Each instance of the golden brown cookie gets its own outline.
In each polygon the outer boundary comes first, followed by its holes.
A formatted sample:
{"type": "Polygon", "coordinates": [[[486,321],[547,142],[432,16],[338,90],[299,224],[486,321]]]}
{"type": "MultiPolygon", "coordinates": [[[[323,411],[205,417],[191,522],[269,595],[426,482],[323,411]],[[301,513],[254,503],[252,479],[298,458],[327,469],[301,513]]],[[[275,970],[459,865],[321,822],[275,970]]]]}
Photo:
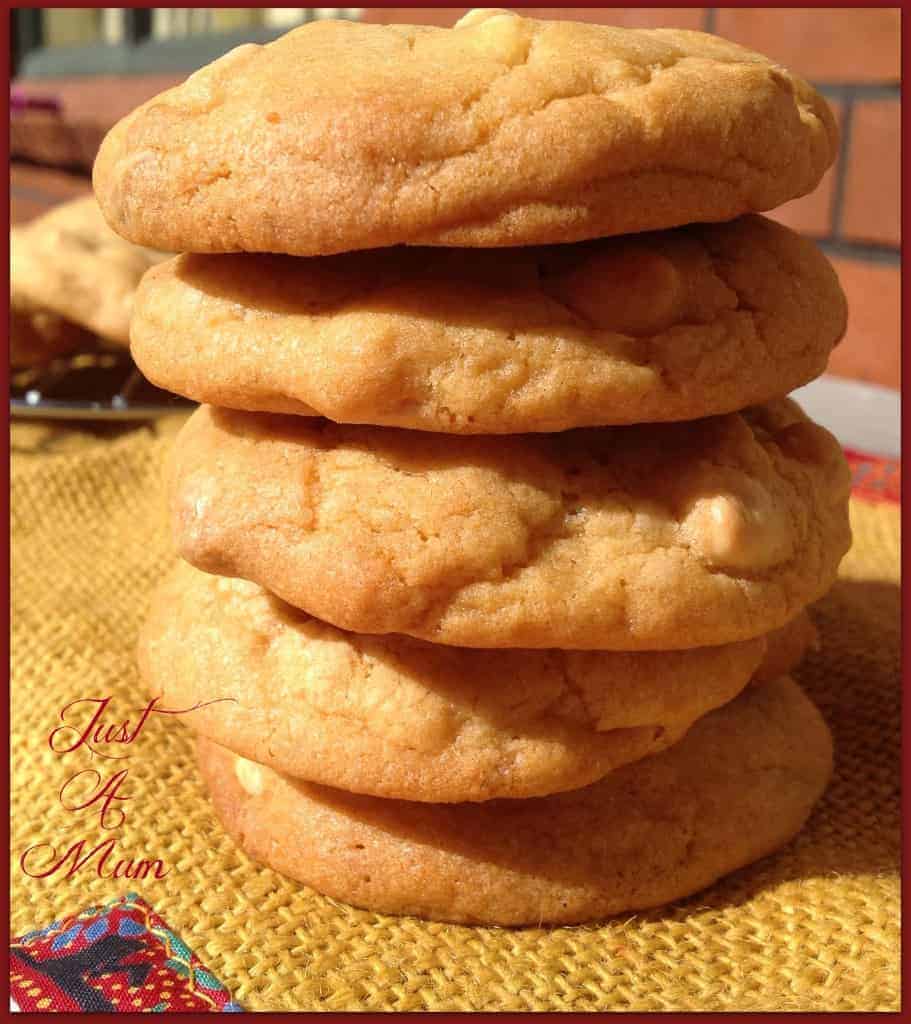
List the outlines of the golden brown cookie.
{"type": "Polygon", "coordinates": [[[829,587],[850,540],[847,511],[849,473],[840,446],[828,432],[809,421],[793,402],[782,400],[738,414],[671,425],[600,428],[537,436],[456,437],[200,407],[177,437],[170,475],[173,529],[180,556],[205,571],[249,579],[322,620],[355,632],[405,634],[457,646],[644,650],[668,650],[721,644],[761,635],[783,625],[829,587]]]}
{"type": "Polygon", "coordinates": [[[758,216],[732,222],[562,246],[467,254],[462,250],[404,248],[313,259],[260,255],[183,255],[148,272],[139,287],[131,330],[133,356],[146,376],[159,386],[201,402],[243,410],[322,415],[339,422],[378,424],[452,433],[514,433],[562,430],[579,426],[681,420],[734,411],[784,394],[818,376],[846,326],[846,304],[834,271],[817,247],[788,229],[758,216]]]}
{"type": "Polygon", "coordinates": [[[123,240],[108,227],[92,195],[58,205],[24,226],[11,230],[11,263],[10,267],[11,309],[23,315],[41,311],[59,321],[64,320],[117,344],[129,344],[129,322],[135,290],[141,276],[154,263],[166,258],[166,254],[143,249],[123,240]]]}
{"type": "Polygon", "coordinates": [[[738,698],[699,720],[682,741],[663,753],[624,767],[589,787],[549,797],[470,804],[425,804],[361,796],[288,778],[202,739],[198,745],[202,772],[222,824],[249,855],[331,897],[374,910],[458,922],[508,925],[579,922],[652,907],[682,898],[784,845],[801,827],[831,775],[831,736],[820,714],[793,681],[787,678],[746,689],[738,698]]]}
{"type": "MultiPolygon", "coordinates": [[[[208,738],[240,754],[297,777],[361,793],[412,800],[446,802],[539,796],[589,784],[616,768],[676,743],[697,718],[735,697],[757,671],[767,646],[765,637],[715,648],[643,653],[508,650],[495,652],[440,646],[401,636],[380,637],[342,632],[290,607],[249,582],[204,574],[181,562],[156,593],[139,645],[139,666],[149,692],[169,708],[200,708],[182,720],[208,738]]],[[[800,661],[802,628],[795,623],[769,638],[769,649],[784,647],[793,663],[800,661]]]]}
{"type": "Polygon", "coordinates": [[[800,78],[757,54],[709,34],[671,29],[636,30],[567,21],[540,21],[484,9],[467,14],[453,29],[314,21],[265,46],[243,45],[138,108],[114,127],[101,145],[94,169],[94,188],[110,225],[133,242],[178,252],[276,252],[308,256],[405,243],[493,247],[564,242],[731,218],[771,208],[814,189],[835,156],[839,139],[834,119],[823,98],[800,78]]]}

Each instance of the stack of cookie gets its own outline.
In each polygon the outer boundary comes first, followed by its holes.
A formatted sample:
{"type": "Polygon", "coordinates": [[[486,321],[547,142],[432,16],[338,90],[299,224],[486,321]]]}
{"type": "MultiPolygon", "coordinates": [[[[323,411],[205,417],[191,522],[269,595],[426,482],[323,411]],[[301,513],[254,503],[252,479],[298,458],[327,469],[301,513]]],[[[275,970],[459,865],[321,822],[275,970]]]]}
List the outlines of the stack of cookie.
{"type": "Polygon", "coordinates": [[[814,245],[752,213],[811,191],[836,154],[836,131],[826,103],[802,81],[759,56],[708,35],[668,30],[632,31],[476,10],[451,29],[312,23],[265,47],[243,46],[136,111],[108,135],[95,166],[95,187],[110,224],[131,240],[186,253],[143,278],[131,331],[134,357],[152,381],[204,403],[177,440],[171,471],[172,514],[181,563],[159,591],[139,649],[146,684],[170,707],[193,707],[203,773],[222,823],[251,855],[321,891],[364,907],[468,922],[573,922],[662,903],[694,891],[785,842],[801,825],[830,774],[830,736],[818,713],[787,674],[813,635],[803,609],[829,588],[848,543],[848,473],[837,442],[782,395],[821,372],[845,325],[845,304],[833,271],[814,245]]]}

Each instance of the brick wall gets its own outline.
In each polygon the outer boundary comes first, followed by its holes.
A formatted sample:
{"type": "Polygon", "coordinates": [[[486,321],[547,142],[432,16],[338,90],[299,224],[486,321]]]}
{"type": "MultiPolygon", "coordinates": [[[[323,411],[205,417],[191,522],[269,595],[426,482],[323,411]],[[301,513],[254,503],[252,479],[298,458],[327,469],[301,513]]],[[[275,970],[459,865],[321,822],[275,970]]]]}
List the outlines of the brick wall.
{"type": "MultiPolygon", "coordinates": [[[[899,387],[900,375],[900,8],[510,8],[542,18],[568,18],[633,27],[670,26],[711,31],[763,53],[806,77],[826,96],[840,122],[843,143],[838,161],[813,194],[780,207],[772,216],[819,241],[837,268],[851,306],[849,332],[831,359],[830,372],[899,387]]],[[[469,8],[365,8],[364,20],[450,25],[469,8]]]]}
{"type": "MultiPolygon", "coordinates": [[[[842,126],[842,153],[814,194],[785,205],[772,215],[819,241],[837,267],[851,307],[850,329],[829,364],[832,372],[898,387],[900,382],[900,168],[900,8],[512,8],[541,17],[560,17],[637,27],[671,26],[709,30],[761,51],[805,76],[825,94],[842,126]]],[[[183,76],[160,75],[117,78],[45,79],[23,84],[34,92],[56,94],[64,103],[67,146],[90,150],[100,135],[118,116],[183,76]]],[[[19,165],[12,170],[11,205],[14,221],[27,219],[43,207],[74,192],[87,190],[86,169],[81,178],[19,165]]],[[[363,19],[376,22],[411,22],[450,25],[469,8],[364,8],[363,19]]],[[[40,150],[45,143],[40,116],[29,125],[22,141],[40,150]]],[[[15,155],[18,137],[10,140],[15,155]]]]}
{"type": "Polygon", "coordinates": [[[716,9],[713,31],[764,53],[799,72],[820,89],[838,115],[843,139],[839,159],[815,194],[782,206],[774,215],[788,225],[819,240],[835,264],[850,302],[849,334],[833,356],[830,367],[833,372],[899,386],[900,353],[900,8],[829,8],[772,10],[751,8],[716,9]]]}

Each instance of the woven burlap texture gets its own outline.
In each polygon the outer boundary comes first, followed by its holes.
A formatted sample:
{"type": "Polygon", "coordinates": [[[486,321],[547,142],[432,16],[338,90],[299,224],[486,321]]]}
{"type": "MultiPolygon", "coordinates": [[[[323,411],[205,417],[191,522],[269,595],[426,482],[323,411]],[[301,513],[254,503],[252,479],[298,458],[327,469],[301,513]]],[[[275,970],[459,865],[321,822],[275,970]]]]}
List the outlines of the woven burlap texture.
{"type": "Polygon", "coordinates": [[[133,648],[151,589],[171,561],[160,486],[162,459],[172,431],[135,430],[115,437],[84,436],[31,426],[12,430],[12,930],[15,935],[132,889],[144,896],[250,1010],[522,1011],[527,1010],[896,1010],[899,1006],[899,515],[895,506],[853,503],[854,544],[835,589],[817,608],[823,646],[796,674],[827,716],[836,740],[837,776],[803,833],[788,848],[671,908],[586,927],[514,930],[462,927],[375,915],[332,902],[247,860],[222,833],[197,779],[189,731],[176,720],[154,717],[120,762],[103,762],[82,749],[60,756],[47,745],[64,705],[77,698],[112,696],[110,720],[132,717],[141,704],[133,648]],[[62,852],[81,837],[89,848],[114,834],[119,858],[162,858],[170,872],[161,880],[97,877],[94,860],[70,877],[31,878],[23,874],[18,858],[29,845],[51,841],[62,852]],[[65,811],[57,794],[64,781],[80,769],[96,768],[106,777],[127,766],[125,822],[110,833],[99,828],[97,804],[80,811],[65,811]]]}

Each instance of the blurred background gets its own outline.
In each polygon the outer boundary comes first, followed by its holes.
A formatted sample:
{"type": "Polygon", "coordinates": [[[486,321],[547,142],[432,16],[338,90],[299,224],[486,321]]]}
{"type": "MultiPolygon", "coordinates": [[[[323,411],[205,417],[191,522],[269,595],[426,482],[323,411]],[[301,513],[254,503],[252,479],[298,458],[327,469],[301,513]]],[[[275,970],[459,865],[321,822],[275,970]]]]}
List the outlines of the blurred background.
{"type": "MultiPolygon", "coordinates": [[[[823,92],[840,120],[843,140],[841,156],[816,193],[774,211],[773,217],[818,240],[836,265],[851,306],[849,332],[831,360],[830,373],[898,389],[900,364],[900,8],[512,8],[538,17],[571,18],[636,27],[672,26],[712,31],[764,53],[803,75],[823,92]]],[[[25,222],[63,200],[88,192],[93,157],[106,130],[132,108],[243,41],[264,42],[307,20],[328,17],[450,25],[469,8],[13,8],[12,15],[11,212],[13,224],[25,222]]]]}

